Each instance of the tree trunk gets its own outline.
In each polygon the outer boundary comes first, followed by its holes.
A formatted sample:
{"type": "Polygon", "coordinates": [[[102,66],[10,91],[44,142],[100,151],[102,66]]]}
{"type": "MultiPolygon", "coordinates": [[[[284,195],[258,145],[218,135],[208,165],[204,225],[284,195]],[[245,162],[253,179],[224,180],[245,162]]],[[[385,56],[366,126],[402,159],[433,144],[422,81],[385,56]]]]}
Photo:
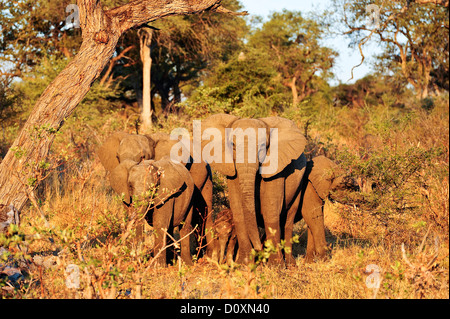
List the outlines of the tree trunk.
{"type": "Polygon", "coordinates": [[[114,52],[119,36],[111,34],[109,42],[100,46],[93,38],[84,39],[80,52],[46,89],[40,97],[26,123],[0,165],[0,202],[4,204],[13,204],[19,211],[27,201],[26,189],[25,187],[38,171],[38,166],[41,161],[45,160],[56,133],[63,124],[64,120],[70,115],[78,104],[88,92],[93,82],[100,74],[114,52]]]}
{"type": "Polygon", "coordinates": [[[27,201],[26,191],[38,171],[39,163],[45,160],[55,136],[65,120],[71,113],[88,92],[92,84],[99,76],[113,54],[117,43],[121,35],[130,28],[136,27],[166,16],[198,13],[208,10],[225,13],[233,13],[227,9],[220,7],[221,0],[174,0],[170,1],[156,0],[136,0],[110,10],[104,11],[100,0],[78,0],[80,25],[82,29],[83,42],[77,55],[46,89],[37,102],[22,130],[3,160],[0,164],[0,204],[8,206],[12,203],[16,209],[21,210],[27,201]]]}
{"type": "Polygon", "coordinates": [[[291,90],[292,95],[293,99],[293,106],[296,107],[299,102],[299,99],[297,87],[296,85],[297,79],[296,77],[293,77],[289,83],[288,84],[288,85],[291,90]]]}
{"type": "Polygon", "coordinates": [[[152,126],[152,116],[151,93],[151,68],[152,64],[151,53],[151,46],[153,31],[149,28],[144,28],[139,31],[140,43],[140,53],[141,59],[143,66],[143,87],[142,110],[141,116],[142,126],[141,128],[143,133],[150,133],[152,126]]]}

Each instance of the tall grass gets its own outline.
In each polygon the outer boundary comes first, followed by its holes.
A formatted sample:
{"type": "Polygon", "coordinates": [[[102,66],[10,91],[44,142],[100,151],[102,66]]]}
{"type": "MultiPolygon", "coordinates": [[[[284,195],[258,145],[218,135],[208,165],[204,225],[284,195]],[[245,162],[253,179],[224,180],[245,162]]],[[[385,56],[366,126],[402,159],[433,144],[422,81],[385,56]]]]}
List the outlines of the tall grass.
{"type": "MultiPolygon", "coordinates": [[[[22,271],[23,277],[14,283],[4,274],[0,276],[1,296],[5,298],[372,298],[449,298],[449,206],[449,190],[448,165],[449,155],[448,96],[434,100],[434,108],[423,109],[418,101],[412,101],[405,110],[382,105],[364,108],[337,108],[330,105],[308,106],[315,111],[288,110],[283,115],[293,119],[308,136],[307,157],[323,154],[334,159],[361,184],[361,192],[341,194],[348,205],[327,201],[324,206],[327,238],[331,251],[329,260],[306,264],[303,258],[306,245],[306,233],[303,221],[295,226],[301,241],[292,248],[298,264],[288,269],[270,267],[264,263],[254,267],[220,265],[203,258],[190,267],[177,263],[165,268],[154,268],[151,255],[151,228],[146,229],[148,241],[141,247],[122,239],[130,220],[129,212],[109,187],[105,172],[93,150],[114,130],[137,131],[134,121],[120,112],[112,112],[101,121],[71,122],[56,139],[51,153],[60,163],[41,184],[36,193],[37,203],[51,226],[46,226],[36,207],[31,205],[24,210],[21,227],[0,238],[0,243],[9,249],[0,264],[12,264],[22,271]],[[405,242],[408,258],[418,265],[425,265],[434,256],[435,238],[439,238],[437,258],[427,273],[416,273],[402,256],[401,244],[405,242]],[[381,287],[375,291],[367,286],[366,281],[371,274],[368,265],[377,265],[380,270],[381,287]],[[68,288],[66,280],[70,277],[69,264],[79,268],[79,289],[68,288]],[[423,251],[416,251],[429,228],[431,232],[424,242],[423,251]]],[[[192,119],[186,113],[160,120],[156,129],[168,132],[175,127],[191,127],[192,119]]],[[[226,205],[226,184],[222,176],[215,174],[215,209],[219,210],[226,205]]],[[[205,107],[201,111],[203,117],[211,108],[205,107]]]]}

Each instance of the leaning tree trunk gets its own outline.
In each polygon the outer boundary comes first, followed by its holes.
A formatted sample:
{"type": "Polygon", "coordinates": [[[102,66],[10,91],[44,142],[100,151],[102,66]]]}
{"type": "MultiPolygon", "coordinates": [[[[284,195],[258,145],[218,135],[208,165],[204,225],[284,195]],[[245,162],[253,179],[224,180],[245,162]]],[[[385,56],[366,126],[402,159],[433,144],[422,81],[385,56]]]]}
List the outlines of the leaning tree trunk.
{"type": "Polygon", "coordinates": [[[152,36],[153,32],[150,28],[142,28],[139,33],[140,43],[140,55],[143,66],[143,87],[142,110],[141,115],[142,127],[142,131],[146,133],[150,133],[152,126],[152,119],[151,96],[151,68],[152,66],[151,49],[152,36]]]}
{"type": "Polygon", "coordinates": [[[208,10],[225,13],[233,13],[227,9],[220,7],[221,0],[137,0],[109,10],[104,11],[100,0],[78,0],[79,15],[83,41],[78,54],[45,90],[37,102],[22,130],[3,160],[0,164],[0,204],[8,207],[11,203],[16,209],[21,210],[27,201],[27,192],[34,177],[35,172],[46,158],[56,133],[60,128],[66,119],[88,92],[92,84],[100,74],[114,53],[116,45],[121,35],[130,28],[139,27],[147,23],[166,16],[198,13],[208,10]]]}

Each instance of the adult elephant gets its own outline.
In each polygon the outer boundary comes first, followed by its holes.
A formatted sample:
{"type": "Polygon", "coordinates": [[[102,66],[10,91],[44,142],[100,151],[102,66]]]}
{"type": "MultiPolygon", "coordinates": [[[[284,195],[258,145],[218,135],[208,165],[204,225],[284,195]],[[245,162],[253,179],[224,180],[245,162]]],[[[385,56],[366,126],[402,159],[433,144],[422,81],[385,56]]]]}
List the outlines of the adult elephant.
{"type": "MultiPolygon", "coordinates": [[[[233,213],[233,217],[239,248],[237,263],[246,263],[251,262],[251,249],[261,250],[262,246],[257,225],[257,213],[262,215],[266,232],[266,240],[271,240],[276,247],[280,242],[281,236],[280,218],[286,213],[287,206],[298,196],[300,183],[306,164],[306,159],[303,153],[306,143],[306,139],[292,121],[278,117],[271,117],[256,119],[243,119],[227,114],[218,114],[201,121],[203,157],[212,150],[211,145],[212,141],[207,139],[207,135],[214,136],[215,143],[220,138],[221,150],[210,163],[212,167],[227,177],[230,206],[233,213]],[[286,185],[292,185],[296,183],[285,183],[294,177],[299,180],[297,187],[287,188],[286,185]]],[[[275,262],[282,262],[281,251],[276,256],[272,256],[268,261],[275,262]]]]}

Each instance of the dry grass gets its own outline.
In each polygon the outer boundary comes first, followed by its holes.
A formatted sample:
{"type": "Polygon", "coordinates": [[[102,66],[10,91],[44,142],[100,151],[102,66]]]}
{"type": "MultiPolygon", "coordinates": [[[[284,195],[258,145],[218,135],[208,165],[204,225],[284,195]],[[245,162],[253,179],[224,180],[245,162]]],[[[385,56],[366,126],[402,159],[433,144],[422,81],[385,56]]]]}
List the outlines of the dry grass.
{"type": "MultiPolygon", "coordinates": [[[[3,297],[34,298],[216,298],[224,299],[249,298],[291,298],[296,299],[311,298],[326,299],[373,298],[374,290],[366,286],[366,280],[370,274],[366,270],[367,266],[373,264],[381,268],[381,285],[376,298],[416,298],[418,289],[415,279],[408,277],[408,266],[402,258],[400,246],[393,246],[379,238],[375,241],[353,235],[362,234],[363,230],[345,222],[338,213],[339,205],[327,202],[325,209],[328,242],[332,248],[329,260],[306,264],[303,257],[306,241],[304,225],[300,222],[295,229],[301,239],[299,244],[294,245],[294,252],[297,256],[297,265],[288,269],[260,265],[254,270],[244,266],[227,267],[202,259],[191,268],[177,263],[166,268],[157,268],[151,265],[152,258],[143,250],[131,249],[119,240],[127,225],[126,211],[120,202],[104,185],[101,166],[95,163],[84,183],[74,176],[72,181],[65,182],[72,188],[59,195],[55,186],[50,189],[42,208],[54,230],[44,232],[43,223],[35,209],[31,208],[23,221],[22,232],[36,238],[28,240],[28,252],[33,256],[52,256],[54,265],[48,268],[36,266],[36,262],[31,262],[27,277],[18,284],[14,290],[3,291],[3,297]],[[80,289],[70,289],[66,287],[67,267],[73,263],[80,268],[80,289]]],[[[426,289],[425,298],[449,298],[448,269],[448,242],[440,242],[438,259],[433,270],[433,281],[426,289]]]]}
{"type": "MultiPolygon", "coordinates": [[[[26,208],[18,237],[8,247],[17,260],[27,260],[18,265],[24,275],[17,283],[11,284],[3,274],[0,278],[1,296],[5,298],[162,298],[291,298],[295,299],[314,298],[360,299],[371,298],[449,298],[449,276],[448,207],[449,191],[448,177],[443,179],[439,169],[448,169],[448,145],[445,152],[436,162],[436,170],[428,173],[427,188],[416,192],[421,194],[420,208],[409,214],[398,215],[397,242],[385,236],[386,227],[371,217],[370,212],[364,212],[355,207],[350,211],[340,204],[327,201],[325,205],[325,220],[330,251],[330,260],[305,264],[306,233],[304,224],[300,222],[295,229],[301,240],[293,248],[297,264],[289,269],[260,265],[255,268],[236,265],[230,268],[202,258],[191,267],[176,262],[165,268],[155,267],[149,254],[152,242],[148,241],[141,247],[132,246],[132,232],[127,239],[122,238],[130,220],[126,209],[108,186],[104,171],[97,158],[78,155],[67,161],[65,167],[52,173],[37,193],[41,208],[51,226],[47,230],[40,215],[34,207],[26,208]],[[67,270],[70,265],[78,266],[80,284],[78,289],[68,289],[66,280],[71,276],[67,270]],[[379,289],[369,288],[366,283],[378,275],[381,282],[379,289]],[[435,236],[439,237],[437,258],[428,269],[424,268],[434,256],[435,236]],[[431,231],[421,252],[416,251],[426,231],[431,224],[431,231]],[[409,263],[402,257],[401,242],[405,242],[409,263]],[[380,274],[372,273],[368,265],[377,265],[380,274]]],[[[448,112],[436,112],[426,116],[421,113],[415,121],[394,132],[392,137],[399,146],[419,142],[426,147],[448,143],[448,112]],[[420,129],[415,130],[417,122],[421,124],[420,129]]],[[[322,134],[339,135],[330,145],[345,145],[358,149],[360,135],[344,133],[352,127],[351,121],[361,122],[355,111],[348,113],[349,121],[322,134]]],[[[106,135],[118,127],[126,127],[126,123],[112,124],[120,120],[114,119],[95,133],[95,140],[101,140],[99,131],[106,135]]],[[[54,147],[68,153],[76,153],[75,146],[62,139],[54,147]]],[[[326,143],[319,147],[314,151],[323,152],[326,143]]],[[[218,205],[224,204],[223,195],[216,194],[221,200],[218,205]]],[[[169,126],[179,124],[172,118],[169,126]]]]}

